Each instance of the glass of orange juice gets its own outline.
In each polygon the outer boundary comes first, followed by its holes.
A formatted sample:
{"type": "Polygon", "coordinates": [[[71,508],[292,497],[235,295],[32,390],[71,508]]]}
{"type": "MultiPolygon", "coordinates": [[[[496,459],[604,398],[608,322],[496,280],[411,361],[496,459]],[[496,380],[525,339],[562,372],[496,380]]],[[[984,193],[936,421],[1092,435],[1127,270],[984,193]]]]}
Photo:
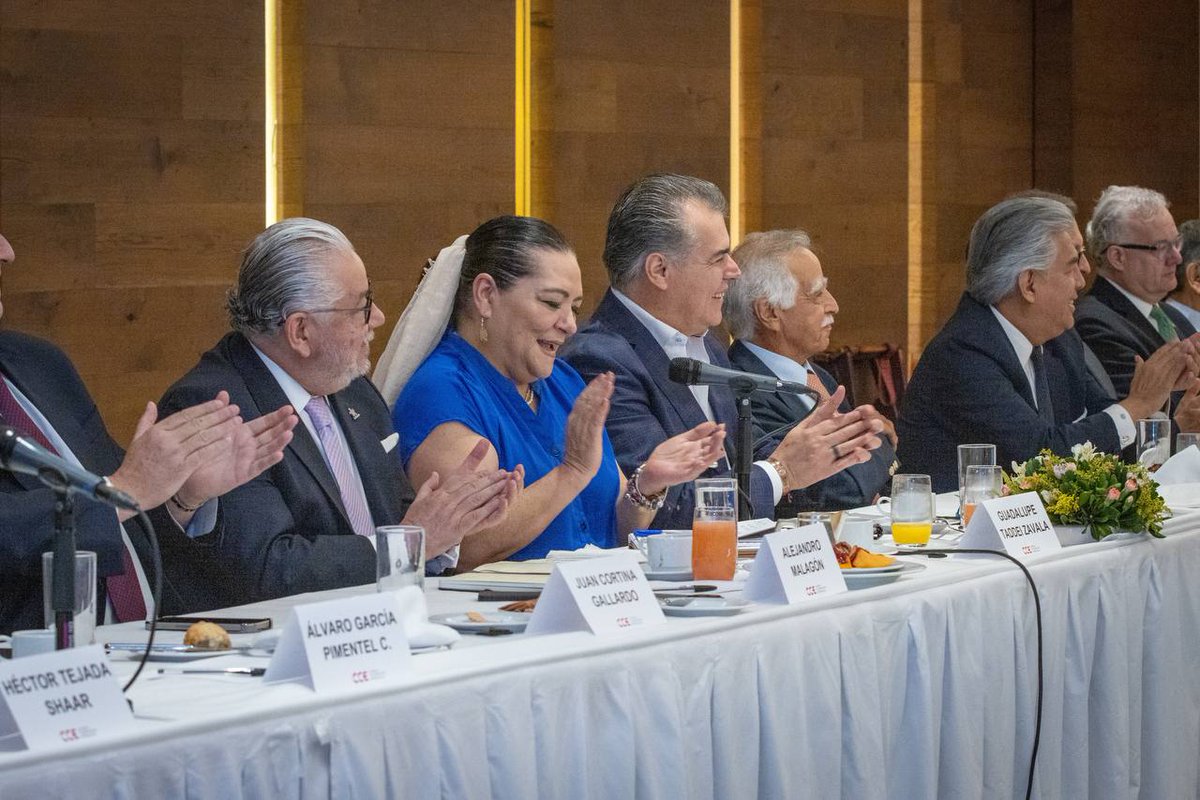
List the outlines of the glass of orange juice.
{"type": "Polygon", "coordinates": [[[736,566],[737,544],[737,492],[735,478],[711,478],[694,480],[695,498],[692,544],[692,556],[693,578],[697,580],[732,580],[736,566]]]}
{"type": "Polygon", "coordinates": [[[890,506],[892,538],[895,544],[923,546],[928,544],[931,535],[934,512],[934,498],[931,488],[931,480],[929,475],[908,474],[899,474],[893,477],[890,506]]]}
{"type": "Polygon", "coordinates": [[[962,520],[964,527],[969,524],[971,517],[979,503],[1001,496],[1002,490],[1002,468],[996,465],[971,465],[966,468],[962,497],[962,520]]]}

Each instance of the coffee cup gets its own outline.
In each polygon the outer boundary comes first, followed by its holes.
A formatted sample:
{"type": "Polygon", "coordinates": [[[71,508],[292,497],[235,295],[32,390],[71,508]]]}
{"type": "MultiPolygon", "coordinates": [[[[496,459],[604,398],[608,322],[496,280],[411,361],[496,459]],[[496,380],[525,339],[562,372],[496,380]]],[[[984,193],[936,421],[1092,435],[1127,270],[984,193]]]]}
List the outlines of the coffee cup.
{"type": "Polygon", "coordinates": [[[875,528],[888,520],[875,513],[860,511],[847,511],[843,516],[837,532],[837,539],[848,544],[866,548],[870,547],[875,540],[875,528]]]}
{"type": "Polygon", "coordinates": [[[11,637],[12,658],[16,658],[52,652],[56,649],[56,638],[54,629],[34,629],[15,631],[11,637]]]}
{"type": "Polygon", "coordinates": [[[691,566],[692,548],[692,535],[690,531],[666,531],[645,536],[630,536],[631,540],[646,557],[649,570],[656,572],[669,572],[689,570],[691,566]]]}

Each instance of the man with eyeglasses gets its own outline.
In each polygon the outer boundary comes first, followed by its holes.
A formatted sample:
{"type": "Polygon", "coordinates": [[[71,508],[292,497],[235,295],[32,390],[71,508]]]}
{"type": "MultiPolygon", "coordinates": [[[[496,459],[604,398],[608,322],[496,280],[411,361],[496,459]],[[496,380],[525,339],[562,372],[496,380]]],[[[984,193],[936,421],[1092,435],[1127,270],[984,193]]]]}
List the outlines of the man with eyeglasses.
{"type": "MultiPolygon", "coordinates": [[[[828,347],[838,305],[806,232],[799,230],[775,230],[748,234],[731,255],[741,271],[739,279],[731,284],[724,298],[723,317],[734,338],[727,355],[735,369],[808,385],[823,399],[838,388],[833,375],[808,360],[828,347]]],[[[888,480],[895,453],[896,434],[892,422],[875,413],[884,427],[881,446],[870,452],[870,459],[786,495],[777,509],[777,517],[793,516],[800,510],[837,510],[872,504],[888,480]]],[[[809,416],[817,401],[806,396],[757,392],[750,397],[755,423],[765,432],[778,430],[809,416]]],[[[850,412],[850,405],[843,400],[841,412],[850,412]]]]}
{"type": "MultiPolygon", "coordinates": [[[[1163,347],[1178,348],[1196,356],[1195,329],[1177,310],[1162,302],[1176,286],[1176,268],[1181,263],[1180,236],[1163,194],[1137,186],[1110,186],[1102,193],[1086,229],[1089,249],[1099,274],[1089,293],[1079,300],[1075,314],[1077,331],[1103,364],[1119,396],[1128,392],[1136,361],[1146,359],[1163,347]]],[[[1181,376],[1176,390],[1184,389],[1197,375],[1190,373],[1181,376]]],[[[1172,400],[1179,401],[1178,390],[1172,400]]]]}
{"type": "Polygon", "coordinates": [[[423,526],[431,573],[451,565],[462,537],[502,520],[519,479],[505,470],[477,470],[487,447],[477,447],[452,474],[432,476],[415,494],[402,469],[390,411],[368,378],[370,342],[385,316],[375,304],[364,265],[343,233],[330,224],[296,217],[269,226],[248,247],[226,302],[232,329],[192,370],[169,389],[161,402],[164,408],[186,406],[218,387],[227,390],[248,420],[290,404],[301,420],[281,462],[253,481],[221,497],[225,534],[218,541],[196,540],[194,553],[177,552],[167,566],[168,574],[198,569],[206,548],[209,594],[191,599],[197,608],[211,608],[306,592],[370,583],[376,579],[376,556],[371,536],[376,526],[403,523],[423,526]]]}

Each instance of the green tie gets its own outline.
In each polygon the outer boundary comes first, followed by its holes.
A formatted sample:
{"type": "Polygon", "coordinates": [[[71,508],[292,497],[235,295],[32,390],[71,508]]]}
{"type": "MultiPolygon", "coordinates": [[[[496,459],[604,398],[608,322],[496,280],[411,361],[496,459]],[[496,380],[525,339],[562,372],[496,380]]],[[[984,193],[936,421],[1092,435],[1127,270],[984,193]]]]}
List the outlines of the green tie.
{"type": "Polygon", "coordinates": [[[1155,323],[1158,331],[1165,342],[1172,342],[1178,340],[1177,332],[1174,324],[1165,312],[1160,305],[1156,304],[1151,307],[1150,317],[1155,323]]]}

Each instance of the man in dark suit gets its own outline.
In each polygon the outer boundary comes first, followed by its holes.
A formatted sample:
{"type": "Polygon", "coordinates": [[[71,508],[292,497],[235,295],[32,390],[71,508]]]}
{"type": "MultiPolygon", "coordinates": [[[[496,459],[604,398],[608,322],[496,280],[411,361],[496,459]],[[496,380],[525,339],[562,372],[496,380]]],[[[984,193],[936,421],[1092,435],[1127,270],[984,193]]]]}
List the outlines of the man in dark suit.
{"type": "MultiPolygon", "coordinates": [[[[1070,209],[1048,197],[1017,196],[1005,200],[985,212],[972,229],[967,261],[967,290],[954,314],[924,350],[906,391],[898,422],[900,463],[903,472],[931,474],[935,492],[958,489],[956,444],[974,442],[995,443],[999,465],[1026,460],[1044,448],[1065,455],[1073,445],[1088,441],[1104,451],[1118,453],[1136,439],[1134,420],[1147,416],[1164,403],[1172,386],[1196,366],[1179,350],[1163,351],[1136,366],[1128,395],[1118,402],[1087,374],[1081,341],[1072,330],[1074,301],[1089,270],[1082,239],[1070,209]]],[[[1182,410],[1193,423],[1200,411],[1200,381],[1191,381],[1182,410]]]]}
{"type": "MultiPolygon", "coordinates": [[[[828,348],[831,330],[838,307],[807,233],[797,230],[779,230],[749,234],[732,254],[742,273],[726,293],[723,318],[735,338],[727,354],[735,369],[808,385],[820,398],[828,398],[838,385],[830,373],[808,361],[811,356],[828,348]]],[[[895,431],[889,420],[884,419],[884,440],[867,461],[849,467],[807,487],[788,493],[777,510],[781,516],[790,516],[801,510],[837,510],[872,504],[886,485],[895,457],[895,431]]],[[[775,431],[805,418],[817,405],[812,397],[787,393],[755,392],[751,397],[755,423],[765,431],[775,431]]],[[[839,411],[849,413],[851,407],[844,401],[839,411]]]]}
{"type": "Polygon", "coordinates": [[[1176,268],[1181,263],[1180,236],[1163,194],[1136,186],[1110,186],[1102,193],[1087,227],[1089,251],[1097,265],[1098,276],[1089,293],[1078,302],[1075,314],[1076,330],[1103,364],[1118,394],[1128,392],[1136,358],[1145,359],[1166,345],[1194,350],[1196,346],[1188,339],[1197,332],[1181,312],[1162,302],[1176,286],[1176,268]]]}
{"type": "Polygon", "coordinates": [[[227,304],[233,329],[163,396],[163,408],[182,407],[218,388],[227,390],[249,420],[290,404],[302,419],[281,461],[256,479],[222,497],[224,534],[169,554],[166,573],[206,570],[210,592],[191,599],[198,608],[374,582],[377,561],[370,536],[376,525],[404,523],[424,526],[430,562],[456,546],[463,536],[500,520],[516,487],[514,477],[502,470],[475,472],[485,450],[477,447],[455,474],[431,477],[415,495],[401,468],[389,411],[377,389],[364,377],[369,367],[369,343],[384,317],[375,303],[363,263],[341,231],[325,223],[296,217],[268,227],[248,248],[227,304]]]}
{"type": "MultiPolygon", "coordinates": [[[[722,299],[728,286],[740,273],[730,256],[730,242],[725,223],[726,200],[711,182],[685,176],[660,174],[646,177],[624,190],[609,218],[604,258],[612,286],[587,324],[566,343],[559,354],[588,379],[609,370],[617,376],[606,427],[623,473],[632,474],[658,444],[709,419],[728,426],[727,449],[736,441],[737,416],[733,394],[725,387],[686,386],[669,381],[669,361],[674,357],[687,357],[725,367],[729,366],[724,350],[707,331],[721,322],[722,299]]],[[[866,461],[879,442],[875,434],[883,426],[864,408],[839,416],[834,412],[844,393],[840,390],[821,408],[780,440],[771,440],[756,449],[749,495],[755,517],[770,517],[784,492],[810,485],[848,466],[866,461]]],[[[659,528],[685,528],[691,526],[694,500],[691,483],[673,487],[652,524],[659,528]]],[[[730,459],[723,459],[709,474],[731,476],[730,459]]]]}
{"type": "MultiPolygon", "coordinates": [[[[9,330],[0,332],[0,422],[65,459],[103,476],[148,509],[164,548],[189,534],[207,532],[217,524],[217,503],[206,502],[280,458],[295,419],[286,413],[270,416],[251,426],[243,425],[225,393],[211,392],[204,402],[158,421],[154,403],[148,404],[127,453],[111,438],[87,389],[67,356],[51,343],[9,330]]],[[[42,553],[53,549],[55,494],[35,477],[0,471],[0,560],[5,566],[5,578],[0,583],[0,632],[43,627],[42,553]]],[[[120,525],[132,515],[79,496],[75,502],[76,548],[96,552],[101,595],[109,598],[118,622],[143,617],[149,604],[145,591],[154,574],[134,556],[147,546],[139,527],[120,525]]],[[[178,586],[169,581],[164,584],[163,608],[169,613],[178,610],[178,586]]],[[[0,235],[0,266],[7,266],[16,258],[7,240],[0,235]]],[[[97,606],[103,622],[104,602],[97,606]]]]}

